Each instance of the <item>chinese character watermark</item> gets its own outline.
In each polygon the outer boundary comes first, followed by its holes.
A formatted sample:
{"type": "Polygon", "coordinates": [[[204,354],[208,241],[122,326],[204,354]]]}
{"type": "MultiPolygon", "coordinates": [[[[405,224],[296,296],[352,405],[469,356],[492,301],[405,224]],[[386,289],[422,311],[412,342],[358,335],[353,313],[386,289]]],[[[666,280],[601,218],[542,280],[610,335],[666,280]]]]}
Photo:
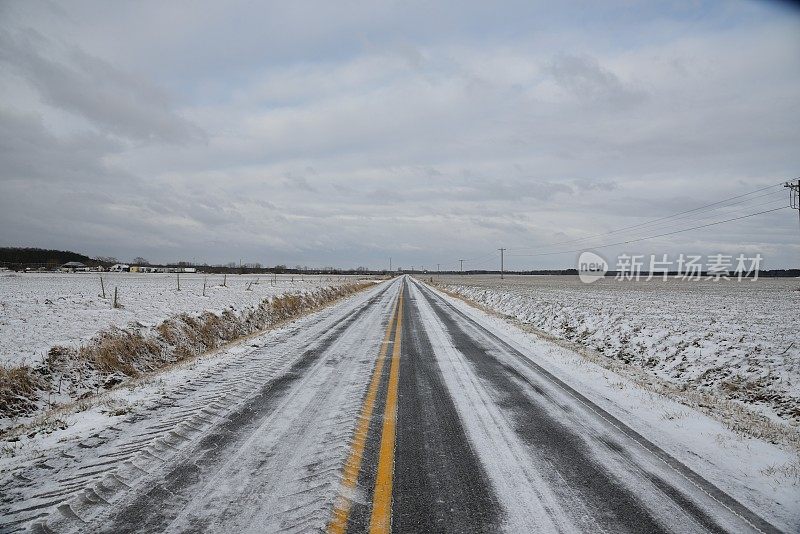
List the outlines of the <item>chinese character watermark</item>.
{"type": "MultiPolygon", "coordinates": [[[[750,257],[742,253],[736,256],[724,254],[712,254],[704,257],[700,255],[680,254],[676,257],[671,257],[667,254],[636,255],[626,254],[619,255],[613,270],[614,278],[621,281],[634,281],[672,278],[687,281],[708,280],[714,282],[733,280],[741,281],[745,279],[757,281],[763,258],[760,253],[750,257]]],[[[597,254],[588,251],[581,254],[578,260],[578,273],[581,280],[587,284],[602,278],[612,270],[606,260],[597,254]]]]}

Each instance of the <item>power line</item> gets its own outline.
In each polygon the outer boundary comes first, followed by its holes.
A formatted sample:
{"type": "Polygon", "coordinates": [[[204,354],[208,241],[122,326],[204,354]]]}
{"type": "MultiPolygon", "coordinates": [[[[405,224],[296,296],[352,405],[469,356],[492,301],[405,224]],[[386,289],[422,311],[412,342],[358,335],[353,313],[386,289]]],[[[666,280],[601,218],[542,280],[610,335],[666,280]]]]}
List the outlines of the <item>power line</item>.
{"type": "MultiPolygon", "coordinates": [[[[766,206],[773,206],[778,202],[786,204],[781,191],[774,191],[769,193],[760,195],[746,200],[746,202],[778,193],[781,194],[781,198],[772,198],[766,201],[746,206],[751,209],[766,206]]],[[[719,216],[719,213],[714,213],[712,209],[710,212],[702,214],[695,213],[688,215],[688,219],[684,222],[699,222],[710,218],[719,216]]],[[[545,245],[541,248],[550,249],[560,244],[574,243],[591,239],[597,236],[588,236],[588,237],[567,241],[550,245],[545,245]]],[[[675,229],[675,225],[681,219],[687,219],[687,215],[666,223],[667,228],[671,227],[675,229]]],[[[534,254],[508,254],[514,257],[520,257],[541,255],[544,253],[538,253],[534,254]]],[[[634,242],[646,239],[648,237],[641,237],[639,240],[635,235],[623,242],[634,242]]],[[[649,226],[652,222],[639,225],[634,225],[630,228],[649,226]]],[[[526,250],[530,248],[512,248],[507,250],[513,251],[526,250]]],[[[592,245],[584,243],[583,248],[597,248],[592,245]]],[[[553,251],[552,254],[559,254],[563,252],[573,252],[573,250],[565,251],[553,251]]],[[[740,201],[724,207],[731,207],[742,203],[744,201],[740,201]]],[[[484,261],[472,266],[472,268],[488,263],[484,261]]],[[[607,235],[616,233],[616,230],[605,234],[597,234],[600,235],[607,235]]],[[[493,252],[481,257],[488,257],[494,254],[493,252]]],[[[696,225],[695,227],[703,227],[703,225],[696,225]]],[[[663,220],[666,218],[661,218],[658,220],[663,220]]]]}
{"type": "MultiPolygon", "coordinates": [[[[698,221],[721,215],[717,210],[724,210],[747,203],[746,209],[756,208],[764,205],[773,204],[778,201],[785,202],[780,191],[775,190],[767,193],[741,200],[703,212],[695,211],[692,213],[677,215],[670,219],[662,219],[655,221],[646,222],[634,226],[632,230],[637,231],[647,229],[657,224],[657,227],[666,226],[671,226],[680,221],[689,222],[698,221]],[[774,196],[769,201],[753,204],[749,204],[754,200],[770,196],[774,196]],[[775,196],[777,193],[780,197],[775,196]]],[[[577,239],[575,241],[583,241],[591,239],[592,237],[577,239]]],[[[606,235],[620,232],[610,232],[606,235]]]]}
{"type": "MultiPolygon", "coordinates": [[[[644,229],[657,223],[666,221],[666,226],[671,226],[681,220],[688,222],[695,222],[721,215],[713,212],[720,208],[730,208],[781,192],[773,189],[784,185],[784,181],[760,188],[697,207],[639,223],[592,235],[543,245],[548,248],[560,245],[575,243],[592,239],[616,234],[627,230],[644,229]],[[697,213],[709,208],[714,208],[705,213],[697,213]],[[755,196],[758,192],[763,194],[755,196]]],[[[788,206],[784,205],[776,208],[761,211],[742,216],[657,234],[625,240],[614,243],[597,245],[590,248],[604,248],[672,235],[734,221],[780,210],[788,206]]],[[[485,265],[488,261],[479,261],[494,255],[495,251],[483,255],[461,260],[461,269],[463,273],[463,261],[476,264],[469,266],[473,269],[485,265]]],[[[516,257],[531,257],[581,252],[584,248],[572,250],[545,252],[530,254],[509,254],[516,257]]],[[[749,205],[750,209],[773,204],[782,200],[774,198],[765,202],[749,205]]],[[[504,249],[509,251],[528,250],[536,247],[517,247],[504,249]]]]}
{"type": "MultiPolygon", "coordinates": [[[[474,259],[464,259],[463,261],[469,263],[470,270],[475,270],[484,267],[492,261],[497,249],[482,256],[479,256],[474,259]]],[[[615,245],[602,245],[594,246],[586,243],[581,249],[560,251],[549,251],[544,253],[524,254],[516,254],[510,253],[509,256],[516,257],[529,257],[558,254],[582,251],[587,248],[602,248],[615,245]]],[[[631,236],[631,238],[616,244],[627,243],[632,243],[664,235],[669,235],[707,226],[704,224],[694,226],[690,228],[678,229],[674,232],[673,231],[662,233],[657,236],[631,236]]],[[[758,203],[748,206],[750,209],[773,205],[777,202],[785,203],[784,198],[774,198],[764,202],[758,203]]],[[[699,222],[720,214],[711,212],[696,218],[693,215],[690,220],[685,222],[699,222]]],[[[504,248],[505,251],[526,250],[519,248],[504,248]]],[[[569,243],[591,239],[589,237],[581,239],[565,242],[569,243]]],[[[668,227],[679,221],[669,221],[668,227]]],[[[542,247],[550,250],[554,245],[542,247]]],[[[762,195],[754,198],[761,198],[768,195],[762,195]]],[[[779,209],[786,206],[780,206],[776,209],[779,209]]],[[[710,225],[718,224],[716,221],[710,225]]],[[[774,211],[772,210],[767,210],[763,212],[774,211]]]]}
{"type": "MultiPolygon", "coordinates": [[[[630,238],[634,238],[640,236],[642,232],[662,231],[676,229],[686,225],[698,225],[710,220],[726,216],[726,213],[716,213],[712,211],[704,214],[695,214],[686,219],[668,221],[654,228],[645,228],[637,229],[630,234],[630,238]]],[[[761,202],[745,206],[748,211],[758,211],[765,206],[772,207],[779,207],[787,204],[784,198],[773,198],[765,202],[761,202]]],[[[590,243],[582,243],[583,247],[591,246],[590,243]]]]}
{"type": "MultiPolygon", "coordinates": [[[[725,223],[739,220],[788,208],[788,204],[779,207],[733,218],[669,232],[628,240],[621,241],[614,243],[605,244],[591,247],[595,249],[605,248],[638,242],[676,234],[717,225],[725,223]]],[[[511,256],[519,257],[529,257],[555,255],[569,253],[583,252],[585,248],[571,250],[554,252],[549,252],[533,254],[515,254],[511,256]]]]}
{"type": "MultiPolygon", "coordinates": [[[[745,197],[783,185],[783,182],[760,188],[749,192],[734,196],[718,201],[695,208],[679,212],[640,223],[619,228],[610,231],[554,243],[548,243],[542,246],[549,247],[574,243],[591,239],[598,237],[602,237],[618,233],[623,231],[651,225],[657,222],[673,219],[682,215],[694,213],[713,206],[718,206],[727,202],[745,197]]],[[[520,247],[509,250],[527,250],[539,247],[520,247]]],[[[753,197],[757,199],[762,197],[753,197]]],[[[766,195],[773,194],[771,192],[766,195]]]]}

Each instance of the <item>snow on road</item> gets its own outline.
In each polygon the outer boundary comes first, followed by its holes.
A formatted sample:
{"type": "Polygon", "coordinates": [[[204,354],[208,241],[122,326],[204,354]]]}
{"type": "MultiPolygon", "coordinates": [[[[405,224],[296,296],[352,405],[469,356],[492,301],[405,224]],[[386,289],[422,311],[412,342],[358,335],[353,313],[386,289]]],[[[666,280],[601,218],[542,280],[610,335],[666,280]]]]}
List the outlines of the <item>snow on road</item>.
{"type": "Polygon", "coordinates": [[[576,527],[566,514],[556,512],[559,508],[559,499],[549,489],[542,476],[541,470],[527,461],[527,452],[524,445],[515,435],[514,424],[504,416],[487,389],[481,386],[479,378],[473,373],[448,334],[446,326],[438,319],[430,304],[426,302],[419,288],[413,287],[412,294],[419,304],[421,319],[430,326],[431,343],[446,382],[473,444],[476,448],[501,498],[505,504],[507,526],[511,531],[522,532],[537,529],[544,531],[575,531],[576,527]],[[528,486],[532,491],[520,492],[518,488],[528,486]]]}

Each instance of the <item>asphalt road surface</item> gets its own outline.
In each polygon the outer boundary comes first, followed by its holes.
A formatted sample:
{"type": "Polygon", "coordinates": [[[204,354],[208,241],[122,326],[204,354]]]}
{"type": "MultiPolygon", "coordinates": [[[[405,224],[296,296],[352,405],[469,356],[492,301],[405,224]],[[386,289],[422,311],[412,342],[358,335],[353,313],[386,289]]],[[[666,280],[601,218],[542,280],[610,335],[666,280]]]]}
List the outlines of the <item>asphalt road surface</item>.
{"type": "Polygon", "coordinates": [[[777,532],[774,527],[581,395],[428,287],[406,276],[376,287],[280,333],[201,378],[176,387],[156,409],[132,415],[122,423],[23,473],[5,491],[2,530],[45,532],[469,532],[777,532]]]}

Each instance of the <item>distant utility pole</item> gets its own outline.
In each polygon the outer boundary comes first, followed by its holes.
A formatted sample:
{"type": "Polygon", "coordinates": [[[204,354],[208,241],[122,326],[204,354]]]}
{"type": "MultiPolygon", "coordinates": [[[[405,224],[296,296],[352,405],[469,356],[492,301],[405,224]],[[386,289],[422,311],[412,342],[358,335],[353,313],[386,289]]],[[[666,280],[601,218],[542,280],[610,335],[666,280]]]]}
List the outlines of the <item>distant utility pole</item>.
{"type": "Polygon", "coordinates": [[[462,259],[459,259],[460,263],[460,271],[462,275],[463,273],[463,262],[466,260],[462,259]]]}
{"type": "Polygon", "coordinates": [[[499,248],[500,253],[501,257],[501,270],[500,268],[501,274],[501,279],[505,278],[504,277],[504,252],[507,248],[499,248]]]}
{"type": "Polygon", "coordinates": [[[800,178],[798,178],[796,183],[788,182],[784,183],[784,187],[789,188],[790,196],[790,205],[792,209],[798,210],[798,216],[800,222],[800,178]]]}
{"type": "Polygon", "coordinates": [[[440,276],[440,264],[437,263],[437,278],[441,277],[440,276]]]}
{"type": "Polygon", "coordinates": [[[389,257],[389,270],[391,273],[392,269],[392,259],[393,258],[389,257]]]}

